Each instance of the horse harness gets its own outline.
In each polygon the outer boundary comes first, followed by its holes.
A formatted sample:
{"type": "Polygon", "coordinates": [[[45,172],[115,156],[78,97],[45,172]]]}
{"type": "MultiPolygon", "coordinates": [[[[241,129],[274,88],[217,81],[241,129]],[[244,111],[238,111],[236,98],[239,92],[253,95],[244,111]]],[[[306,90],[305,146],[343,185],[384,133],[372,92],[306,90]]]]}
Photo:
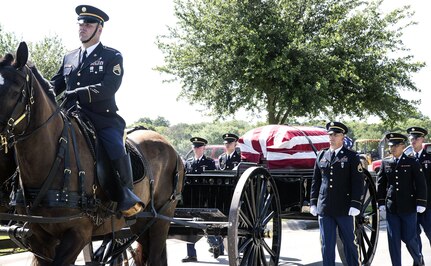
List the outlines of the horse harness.
{"type": "MultiPolygon", "coordinates": [[[[82,169],[78,154],[78,150],[75,130],[69,117],[61,111],[59,106],[42,124],[37,126],[30,132],[26,132],[30,126],[32,105],[34,104],[34,91],[31,70],[25,65],[23,71],[16,71],[26,81],[21,91],[21,95],[7,121],[0,116],[0,123],[6,124],[5,129],[0,134],[0,146],[6,154],[9,148],[32,135],[36,131],[49,123],[59,113],[64,121],[56,157],[52,165],[47,178],[40,189],[25,189],[18,168],[17,173],[19,177],[19,188],[11,193],[11,206],[25,206],[27,215],[0,213],[0,218],[5,219],[25,222],[22,232],[18,233],[16,228],[10,236],[13,241],[23,248],[31,250],[26,241],[27,234],[26,227],[29,223],[60,223],[82,218],[86,216],[90,217],[93,223],[98,226],[103,223],[105,218],[114,214],[112,208],[105,207],[96,196],[97,184],[93,183],[93,195],[86,195],[84,187],[85,173],[82,169]],[[62,207],[79,208],[83,211],[75,215],[60,217],[48,217],[32,216],[31,212],[40,205],[51,207],[62,207]],[[69,190],[71,172],[70,165],[69,141],[72,141],[78,172],[78,192],[69,190]],[[64,163],[63,186],[60,190],[49,189],[56,175],[61,168],[62,161],[64,163]],[[19,134],[15,133],[16,126],[26,119],[25,127],[19,134]],[[100,214],[101,209],[105,214],[100,214]]],[[[181,199],[181,194],[178,188],[179,173],[178,172],[180,160],[177,155],[177,162],[172,194],[170,198],[159,210],[155,210],[153,188],[154,178],[150,173],[150,196],[151,212],[141,213],[139,217],[153,218],[139,235],[135,235],[124,244],[126,248],[139,237],[159,218],[166,217],[157,213],[163,212],[172,202],[181,199]]],[[[136,162],[137,155],[141,165],[149,164],[129,142],[127,146],[135,160],[134,166],[140,164],[136,162]]],[[[87,142],[94,157],[94,148],[90,143],[87,129],[82,131],[87,142]]],[[[38,254],[34,254],[46,260],[50,262],[50,259],[38,254]]],[[[81,121],[77,118],[77,123],[83,129],[81,121]]],[[[131,131],[143,129],[137,128],[131,131]]]]}

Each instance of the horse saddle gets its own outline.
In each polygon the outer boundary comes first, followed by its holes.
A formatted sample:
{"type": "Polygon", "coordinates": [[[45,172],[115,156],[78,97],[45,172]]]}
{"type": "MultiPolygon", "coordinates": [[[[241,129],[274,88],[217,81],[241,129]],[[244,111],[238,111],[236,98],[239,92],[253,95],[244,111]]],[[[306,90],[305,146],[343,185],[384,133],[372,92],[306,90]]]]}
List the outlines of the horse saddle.
{"type": "MultiPolygon", "coordinates": [[[[118,192],[117,187],[121,185],[116,183],[118,179],[116,176],[116,170],[114,169],[105,149],[100,143],[96,147],[96,173],[98,182],[102,189],[107,195],[111,199],[115,199],[120,196],[114,194],[118,192]]],[[[131,162],[132,168],[133,183],[139,182],[144,178],[146,169],[144,167],[143,157],[142,157],[134,146],[134,144],[130,142],[130,140],[126,139],[126,150],[131,162]]]]}
{"type": "MultiPolygon", "coordinates": [[[[86,139],[87,143],[92,151],[96,162],[96,174],[97,180],[102,189],[109,199],[114,199],[118,198],[118,188],[121,185],[114,181],[118,180],[116,171],[113,167],[111,162],[105,149],[97,140],[97,135],[93,126],[90,120],[86,118],[82,112],[73,112],[71,115],[76,119],[86,139]]],[[[133,183],[139,182],[145,177],[146,173],[144,160],[145,160],[134,143],[126,137],[125,147],[127,153],[130,158],[132,169],[133,183]]],[[[128,134],[136,130],[143,130],[143,127],[136,127],[126,133],[128,134]]]]}

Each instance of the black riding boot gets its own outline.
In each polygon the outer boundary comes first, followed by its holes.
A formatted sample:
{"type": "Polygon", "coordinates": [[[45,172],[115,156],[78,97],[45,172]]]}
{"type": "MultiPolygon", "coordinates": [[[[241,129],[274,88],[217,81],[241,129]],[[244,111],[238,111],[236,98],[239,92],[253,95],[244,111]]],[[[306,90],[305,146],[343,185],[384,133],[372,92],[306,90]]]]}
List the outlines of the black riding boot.
{"type": "Polygon", "coordinates": [[[133,180],[131,163],[130,158],[128,154],[117,160],[114,160],[113,163],[114,168],[117,172],[120,181],[122,193],[121,197],[118,202],[118,210],[122,211],[123,216],[128,217],[132,216],[136,214],[142,210],[144,205],[139,197],[133,193],[133,180]]]}

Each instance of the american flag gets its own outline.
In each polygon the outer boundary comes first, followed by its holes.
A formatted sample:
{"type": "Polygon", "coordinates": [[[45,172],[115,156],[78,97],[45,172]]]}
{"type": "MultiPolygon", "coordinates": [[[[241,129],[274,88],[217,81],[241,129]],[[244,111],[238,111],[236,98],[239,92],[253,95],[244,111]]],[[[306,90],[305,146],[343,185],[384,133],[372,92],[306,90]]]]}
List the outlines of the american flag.
{"type": "Polygon", "coordinates": [[[316,157],[316,154],[312,146],[318,151],[329,147],[329,138],[325,129],[320,127],[295,126],[279,125],[268,125],[253,129],[241,136],[238,142],[241,150],[241,156],[243,160],[258,163],[265,161],[269,169],[292,168],[297,168],[306,169],[313,168],[316,157]]]}

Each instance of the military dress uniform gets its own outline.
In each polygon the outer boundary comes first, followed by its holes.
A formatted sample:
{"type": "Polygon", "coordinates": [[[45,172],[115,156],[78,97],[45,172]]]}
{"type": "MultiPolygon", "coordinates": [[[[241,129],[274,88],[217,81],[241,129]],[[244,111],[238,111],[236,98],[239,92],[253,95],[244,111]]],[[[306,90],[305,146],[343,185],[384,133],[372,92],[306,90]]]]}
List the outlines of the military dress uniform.
{"type": "Polygon", "coordinates": [[[214,160],[203,155],[201,158],[197,159],[193,157],[188,159],[186,162],[186,169],[187,173],[198,174],[202,173],[207,170],[215,170],[216,168],[214,160]]]}
{"type": "MultiPolygon", "coordinates": [[[[361,211],[362,203],[362,198],[364,191],[364,183],[363,170],[357,153],[343,146],[338,149],[338,153],[329,149],[322,150],[319,154],[316,160],[311,188],[310,201],[311,206],[317,206],[317,211],[321,237],[323,266],[335,265],[335,254],[336,236],[337,226],[342,239],[348,265],[353,265],[357,266],[361,265],[359,247],[356,242],[354,233],[355,229],[355,218],[349,215],[352,207],[361,211]]],[[[341,127],[334,132],[346,133],[347,129],[343,124],[334,122],[334,127],[341,127]]],[[[327,127],[328,131],[332,130],[330,123],[327,127]]]]}
{"type": "MultiPolygon", "coordinates": [[[[199,174],[204,172],[207,170],[216,170],[215,161],[211,158],[209,158],[203,155],[199,158],[192,157],[186,160],[185,164],[185,168],[187,173],[195,174],[199,174]]],[[[187,256],[181,262],[197,262],[197,255],[195,247],[195,243],[187,243],[187,256]]],[[[193,147],[198,148],[206,145],[209,142],[205,139],[200,137],[193,137],[189,140],[192,142],[193,147]]]]}
{"type": "Polygon", "coordinates": [[[106,149],[111,160],[115,160],[125,154],[123,137],[126,124],[123,118],[117,114],[118,109],[115,99],[115,94],[118,90],[122,82],[123,74],[123,58],[120,52],[112,48],[106,47],[100,42],[82,63],[81,59],[82,48],[76,49],[67,54],[64,58],[61,67],[55,76],[51,80],[56,95],[59,95],[65,91],[72,91],[76,90],[76,95],[66,102],[64,106],[66,110],[74,106],[78,103],[84,113],[92,122],[106,149]]]}
{"type": "Polygon", "coordinates": [[[219,164],[220,170],[231,170],[235,168],[241,161],[241,157],[236,150],[232,153],[233,154],[228,155],[225,153],[221,154],[218,159],[219,160],[219,164]]]}
{"type": "MultiPolygon", "coordinates": [[[[59,70],[50,82],[56,95],[65,95],[66,99],[63,107],[68,110],[79,106],[81,111],[86,115],[93,124],[98,138],[118,175],[118,183],[114,186],[121,190],[118,194],[119,198],[111,199],[118,202],[118,209],[126,216],[131,216],[142,209],[143,202],[132,192],[133,186],[133,179],[130,158],[126,152],[124,142],[125,128],[126,124],[123,118],[117,114],[118,109],[115,99],[115,94],[120,87],[124,73],[123,68],[123,57],[119,51],[105,46],[99,41],[83,50],[84,46],[74,50],[64,56],[62,64],[59,70]]],[[[81,42],[87,43],[94,38],[97,28],[109,19],[108,15],[98,8],[87,5],[78,5],[75,10],[78,16],[78,23],[84,23],[97,24],[95,31],[89,39],[81,42]]]]}
{"type": "MultiPolygon", "coordinates": [[[[422,149],[422,150],[417,153],[414,150],[408,155],[416,159],[420,164],[422,168],[425,178],[427,185],[427,203],[426,210],[422,213],[417,213],[418,231],[418,235],[419,249],[422,253],[422,243],[420,235],[422,230],[421,229],[421,225],[424,232],[427,237],[431,246],[431,155],[422,149]]],[[[426,129],[419,127],[411,127],[407,129],[407,133],[412,137],[425,137],[428,132],[426,129]]]]}
{"type": "MultiPolygon", "coordinates": [[[[235,168],[241,161],[241,157],[239,153],[235,150],[234,151],[234,152],[229,155],[226,153],[221,154],[218,159],[219,161],[219,166],[220,170],[231,170],[235,168]]],[[[224,144],[228,143],[237,142],[239,138],[238,136],[232,133],[227,133],[223,135],[224,144]]]]}
{"type": "MultiPolygon", "coordinates": [[[[405,243],[408,250],[415,262],[415,265],[422,265],[422,254],[420,254],[417,236],[417,206],[426,206],[427,202],[426,187],[425,179],[420,165],[414,158],[410,157],[403,153],[400,158],[388,157],[383,159],[380,171],[377,176],[377,200],[379,206],[385,206],[388,231],[388,240],[391,259],[394,266],[401,266],[401,240],[405,243]]],[[[391,141],[391,138],[403,137],[403,135],[398,133],[389,133],[386,138],[391,141]]],[[[404,135],[404,141],[407,139],[404,135]]]]}

